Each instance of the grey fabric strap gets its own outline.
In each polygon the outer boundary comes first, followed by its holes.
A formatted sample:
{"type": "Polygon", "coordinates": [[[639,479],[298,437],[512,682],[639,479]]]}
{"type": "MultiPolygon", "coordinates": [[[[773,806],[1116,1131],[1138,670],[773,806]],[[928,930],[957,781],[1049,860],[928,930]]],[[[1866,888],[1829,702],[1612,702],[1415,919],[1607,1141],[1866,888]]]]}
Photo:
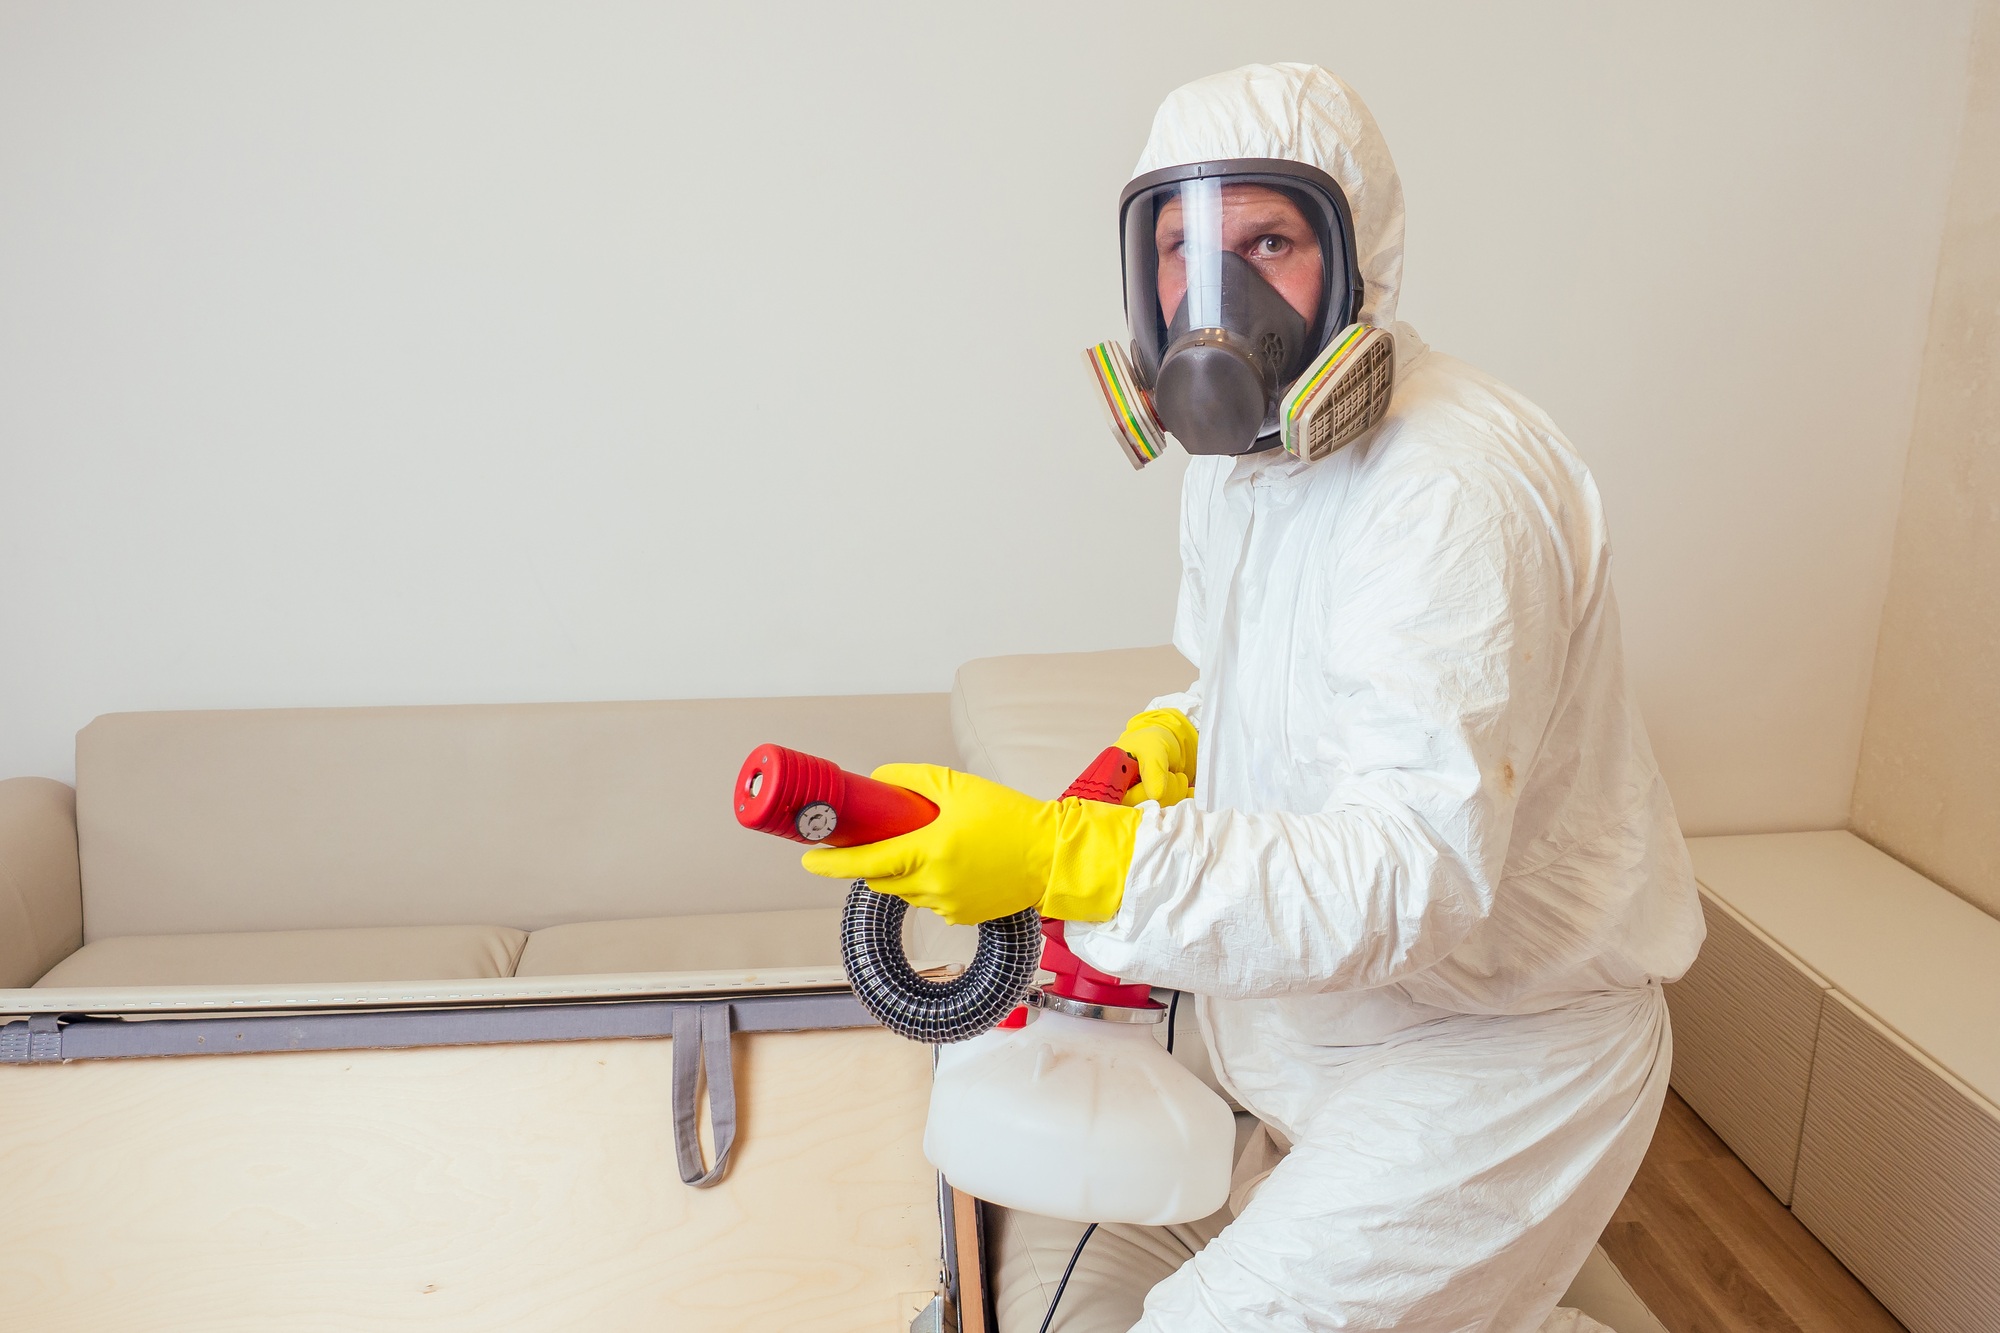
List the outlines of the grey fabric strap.
{"type": "Polygon", "coordinates": [[[731,1053],[732,1005],[726,1002],[682,1007],[673,1015],[672,1080],[671,1093],[676,1155],[682,1181],[694,1188],[706,1188],[716,1183],[725,1172],[736,1131],[736,1110],[731,1053]],[[699,1135],[700,1085],[704,1072],[715,1148],[714,1164],[704,1169],[699,1135]]]}
{"type": "MultiPolygon", "coordinates": [[[[685,1000],[479,1007],[266,1016],[163,1016],[139,1023],[110,1018],[39,1016],[0,1025],[0,1064],[97,1059],[356,1049],[392,1049],[469,1044],[663,1037],[672,1035],[676,1016],[726,1002],[685,1000]]],[[[849,991],[819,993],[740,996],[727,1001],[737,1033],[871,1028],[878,1025],[849,991]]]]}

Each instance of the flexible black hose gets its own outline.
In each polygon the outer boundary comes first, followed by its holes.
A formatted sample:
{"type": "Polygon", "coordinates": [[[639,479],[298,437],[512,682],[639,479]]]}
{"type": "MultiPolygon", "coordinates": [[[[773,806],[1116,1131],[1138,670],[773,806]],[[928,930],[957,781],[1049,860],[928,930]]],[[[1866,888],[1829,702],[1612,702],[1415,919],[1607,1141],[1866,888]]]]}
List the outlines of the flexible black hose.
{"type": "Polygon", "coordinates": [[[974,956],[964,972],[947,982],[931,982],[915,973],[902,947],[902,925],[908,907],[904,900],[871,890],[863,880],[854,882],[844,906],[841,932],[842,960],[852,988],[864,1007],[884,1026],[911,1040],[935,1044],[963,1041],[992,1029],[1025,999],[1039,962],[1042,944],[1039,914],[1033,909],[981,924],[974,956]]]}

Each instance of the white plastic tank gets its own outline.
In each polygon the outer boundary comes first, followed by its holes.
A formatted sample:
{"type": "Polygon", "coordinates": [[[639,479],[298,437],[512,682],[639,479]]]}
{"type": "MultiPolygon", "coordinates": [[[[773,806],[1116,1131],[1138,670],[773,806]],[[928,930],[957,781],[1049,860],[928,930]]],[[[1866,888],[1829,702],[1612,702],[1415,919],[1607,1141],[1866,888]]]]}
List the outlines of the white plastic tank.
{"type": "Polygon", "coordinates": [[[989,1202],[1068,1220],[1161,1225],[1195,1220],[1216,1211],[1227,1199],[1234,1142],[1234,1118],[1225,1102],[1168,1054],[1147,1025],[1082,1017],[1046,1009],[1029,1009],[1029,1023],[939,1048],[924,1144],[926,1156],[955,1188],[989,1202]]]}

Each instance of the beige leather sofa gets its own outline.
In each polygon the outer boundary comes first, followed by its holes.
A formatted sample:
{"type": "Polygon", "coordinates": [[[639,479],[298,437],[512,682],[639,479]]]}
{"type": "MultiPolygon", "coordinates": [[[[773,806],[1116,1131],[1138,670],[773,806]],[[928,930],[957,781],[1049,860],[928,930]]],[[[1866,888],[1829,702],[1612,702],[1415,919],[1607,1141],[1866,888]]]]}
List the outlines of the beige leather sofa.
{"type": "Polygon", "coordinates": [[[1700,838],[1689,841],[1710,931],[1695,968],[1667,991],[1677,1039],[1673,1086],[1768,1186],[1915,1333],[2000,1328],[2000,922],[1845,831],[1700,838]]]}
{"type": "Polygon", "coordinates": [[[137,714],[98,718],[78,736],[76,787],[32,778],[0,783],[0,1231],[0,1329],[61,1330],[463,1329],[904,1329],[936,1296],[955,1230],[940,1227],[938,1182],[920,1152],[930,1053],[867,1023],[838,968],[839,886],[801,873],[794,846],[737,829],[727,795],[744,754],[767,739],[821,752],[862,768],[893,758],[951,760],[947,700],[939,695],[657,703],[137,714]]]}
{"type": "Polygon", "coordinates": [[[199,987],[221,1005],[227,989],[674,972],[828,967],[840,893],[798,872],[796,856],[779,840],[750,838],[733,824],[726,796],[744,753],[773,736],[865,766],[892,756],[951,759],[944,695],[651,703],[162,713],[99,717],[78,735],[76,792],[39,778],[0,783],[0,910],[22,924],[0,935],[0,987],[57,987],[89,996],[116,989],[199,987]]]}

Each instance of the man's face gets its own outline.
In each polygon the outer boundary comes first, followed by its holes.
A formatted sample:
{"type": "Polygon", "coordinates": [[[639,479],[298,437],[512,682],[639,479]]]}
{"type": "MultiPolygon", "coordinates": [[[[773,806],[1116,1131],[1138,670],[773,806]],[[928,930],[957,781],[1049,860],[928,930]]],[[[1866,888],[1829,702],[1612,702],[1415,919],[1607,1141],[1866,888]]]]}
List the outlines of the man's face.
{"type": "MultiPolygon", "coordinates": [[[[1261,185],[1235,182],[1221,187],[1221,248],[1245,258],[1310,326],[1317,313],[1323,285],[1323,261],[1316,233],[1299,207],[1281,191],[1261,185]]],[[[1156,221],[1155,240],[1158,256],[1157,285],[1163,316],[1170,325],[1186,294],[1185,230],[1182,201],[1177,197],[1163,206],[1156,221]]]]}

